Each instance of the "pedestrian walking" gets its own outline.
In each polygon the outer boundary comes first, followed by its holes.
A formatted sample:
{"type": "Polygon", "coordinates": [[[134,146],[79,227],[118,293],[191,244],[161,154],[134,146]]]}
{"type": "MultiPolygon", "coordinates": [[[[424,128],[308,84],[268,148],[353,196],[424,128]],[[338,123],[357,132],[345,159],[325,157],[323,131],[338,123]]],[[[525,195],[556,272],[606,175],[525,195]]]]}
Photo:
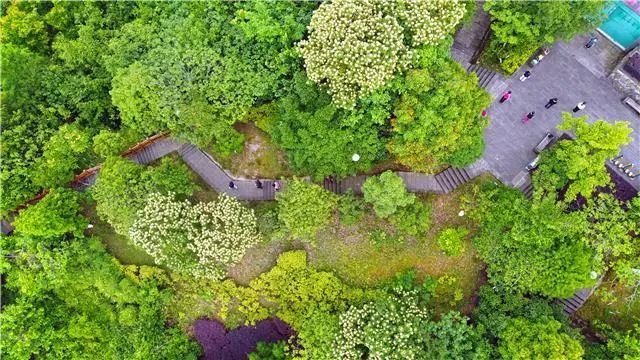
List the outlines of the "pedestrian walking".
{"type": "Polygon", "coordinates": [[[594,36],[593,35],[585,45],[586,48],[590,48],[596,44],[597,44],[598,40],[597,37],[594,36]]]}
{"type": "Polygon", "coordinates": [[[275,191],[279,191],[281,187],[280,182],[276,181],[274,181],[274,183],[272,185],[275,191]]]}
{"type": "Polygon", "coordinates": [[[486,109],[482,111],[481,114],[482,117],[487,117],[488,115],[488,113],[486,109]]]}
{"type": "Polygon", "coordinates": [[[503,93],[501,98],[499,102],[502,103],[503,103],[509,100],[511,96],[512,92],[513,91],[509,90],[503,93]]]}
{"type": "Polygon", "coordinates": [[[585,103],[584,101],[579,103],[572,109],[573,113],[577,113],[578,111],[583,110],[586,106],[586,101],[585,103]]]}
{"type": "Polygon", "coordinates": [[[531,111],[523,117],[522,122],[525,124],[529,122],[535,115],[535,111],[531,111]]]}
{"type": "Polygon", "coordinates": [[[523,82],[528,79],[531,75],[531,72],[527,70],[528,71],[525,71],[523,75],[518,79],[522,82],[523,82]]]}
{"type": "Polygon", "coordinates": [[[546,109],[548,109],[557,104],[558,103],[558,99],[556,98],[550,98],[545,106],[546,109]]]}
{"type": "Polygon", "coordinates": [[[230,181],[228,186],[229,186],[230,189],[234,190],[238,188],[236,184],[232,181],[230,181]]]}
{"type": "Polygon", "coordinates": [[[263,185],[261,181],[258,179],[256,179],[255,184],[256,188],[259,189],[263,189],[263,185]]]}

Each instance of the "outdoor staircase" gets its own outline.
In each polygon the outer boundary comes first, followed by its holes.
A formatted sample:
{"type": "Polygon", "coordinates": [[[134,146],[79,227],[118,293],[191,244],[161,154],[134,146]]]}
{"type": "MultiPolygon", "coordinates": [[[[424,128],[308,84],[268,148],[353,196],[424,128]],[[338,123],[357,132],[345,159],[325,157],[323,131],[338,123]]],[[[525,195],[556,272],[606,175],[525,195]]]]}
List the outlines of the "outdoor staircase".
{"type": "Polygon", "coordinates": [[[532,182],[531,181],[530,176],[525,182],[518,187],[518,189],[522,191],[529,200],[531,200],[533,195],[533,191],[534,191],[532,182]]]}
{"type": "Polygon", "coordinates": [[[467,68],[468,73],[474,72],[478,78],[478,87],[485,89],[491,84],[492,80],[496,77],[497,73],[489,69],[480,66],[476,64],[470,64],[467,68]]]}
{"type": "Polygon", "coordinates": [[[585,289],[578,290],[572,298],[562,299],[556,299],[555,302],[563,306],[563,310],[566,315],[569,316],[573,315],[579,308],[583,306],[591,294],[594,288],[587,288],[585,289]]]}
{"type": "Polygon", "coordinates": [[[349,176],[344,178],[340,180],[335,179],[335,176],[333,181],[329,181],[326,177],[324,181],[323,180],[322,187],[326,190],[332,192],[336,194],[343,194],[349,190],[352,190],[354,194],[362,194],[361,187],[368,177],[367,175],[357,175],[355,176],[349,176]]]}
{"type": "Polygon", "coordinates": [[[436,175],[435,174],[435,179],[442,189],[445,194],[452,191],[461,185],[471,180],[472,178],[465,169],[461,168],[456,168],[450,167],[444,171],[436,175]]]}
{"type": "Polygon", "coordinates": [[[325,177],[322,186],[325,190],[332,192],[336,194],[341,194],[342,192],[341,181],[334,178],[331,180],[327,177],[325,177]]]}

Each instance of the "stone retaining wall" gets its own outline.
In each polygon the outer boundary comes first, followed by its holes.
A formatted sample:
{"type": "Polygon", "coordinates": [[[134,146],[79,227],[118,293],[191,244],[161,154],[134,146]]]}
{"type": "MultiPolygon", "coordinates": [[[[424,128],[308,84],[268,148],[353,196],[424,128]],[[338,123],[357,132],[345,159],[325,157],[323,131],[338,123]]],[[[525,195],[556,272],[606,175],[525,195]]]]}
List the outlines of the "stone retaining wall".
{"type": "Polygon", "coordinates": [[[629,74],[623,70],[624,64],[626,64],[630,57],[637,53],[640,57],[640,47],[637,48],[628,53],[616,66],[608,77],[617,89],[626,95],[638,102],[640,102],[640,81],[636,80],[629,74]]]}

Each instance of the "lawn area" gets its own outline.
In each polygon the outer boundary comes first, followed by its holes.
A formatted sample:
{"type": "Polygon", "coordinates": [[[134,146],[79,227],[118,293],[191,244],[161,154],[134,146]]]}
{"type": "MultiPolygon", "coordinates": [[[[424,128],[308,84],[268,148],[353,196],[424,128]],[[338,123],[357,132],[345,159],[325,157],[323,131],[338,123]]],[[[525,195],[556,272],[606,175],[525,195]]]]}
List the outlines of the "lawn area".
{"type": "Polygon", "coordinates": [[[377,245],[370,241],[370,234],[381,229],[394,233],[393,225],[384,220],[378,218],[373,214],[369,214],[356,225],[348,226],[342,225],[336,217],[332,225],[319,233],[317,245],[310,248],[310,259],[315,266],[324,270],[332,271],[349,283],[359,286],[372,286],[393,278],[397,273],[412,269],[416,269],[420,279],[427,275],[440,279],[436,292],[438,293],[437,308],[442,311],[450,309],[463,309],[469,305],[481,279],[483,266],[472,247],[471,240],[476,231],[475,226],[468,217],[457,215],[461,209],[461,197],[470,192],[474,185],[484,181],[492,181],[491,177],[483,177],[461,187],[452,193],[443,195],[425,194],[420,195],[420,200],[432,204],[431,226],[426,238],[419,239],[407,237],[403,243],[377,245]],[[443,254],[436,241],[437,233],[446,228],[461,226],[471,230],[465,241],[465,250],[460,256],[450,257],[443,254]]]}
{"type": "Polygon", "coordinates": [[[88,233],[101,239],[105,246],[108,252],[118,259],[121,264],[126,265],[154,265],[153,258],[143,250],[138,248],[131,243],[127,237],[117,234],[109,224],[101,220],[96,211],[95,206],[95,202],[88,202],[83,205],[82,213],[88,218],[93,227],[88,233]]]}
{"type": "Polygon", "coordinates": [[[627,330],[632,329],[634,324],[637,324],[640,320],[640,300],[630,301],[624,301],[630,295],[630,290],[607,279],[601,285],[577,313],[578,316],[584,320],[591,322],[598,320],[607,324],[618,330],[627,330]]]}
{"type": "Polygon", "coordinates": [[[245,138],[243,151],[227,159],[215,158],[224,168],[236,177],[245,178],[269,178],[274,179],[284,177],[289,177],[295,174],[289,168],[285,155],[276,145],[272,144],[269,135],[257,127],[252,121],[245,123],[237,123],[235,127],[245,138]]]}

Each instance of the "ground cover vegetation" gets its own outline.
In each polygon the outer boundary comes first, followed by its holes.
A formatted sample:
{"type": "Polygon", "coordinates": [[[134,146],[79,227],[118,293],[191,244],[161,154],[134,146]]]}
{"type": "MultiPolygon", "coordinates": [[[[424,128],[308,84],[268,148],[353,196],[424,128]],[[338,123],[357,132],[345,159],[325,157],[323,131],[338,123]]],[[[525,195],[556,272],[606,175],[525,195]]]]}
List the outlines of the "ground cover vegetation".
{"type": "MultiPolygon", "coordinates": [[[[453,31],[472,19],[475,1],[395,1],[341,0],[321,3],[265,0],[246,2],[4,2],[2,9],[2,134],[2,212],[15,226],[14,234],[0,238],[3,312],[0,316],[0,351],[9,358],[193,359],[214,354],[255,359],[594,359],[635,358],[639,352],[637,314],[608,316],[603,309],[638,309],[640,241],[640,197],[626,202],[616,198],[603,163],[629,141],[629,126],[566,116],[559,130],[574,132],[575,140],[563,140],[542,154],[540,168],[532,175],[536,191],[532,202],[486,175],[444,195],[409,193],[402,177],[391,171],[372,174],[358,187],[339,196],[313,183],[331,176],[339,178],[385,166],[427,172],[471,164],[483,154],[482,132],[489,120],[481,115],[492,99],[450,55],[453,31]],[[173,154],[143,166],[119,155],[144,138],[168,130],[174,138],[196,144],[244,176],[288,176],[273,202],[251,203],[213,192],[173,154]],[[601,341],[586,340],[551,300],[595,284],[600,276],[604,283],[584,313],[601,341]],[[81,170],[100,164],[95,184],[82,192],[69,185],[81,170]],[[18,206],[44,189],[46,196],[16,210],[18,206]]],[[[602,3],[560,2],[487,2],[494,34],[485,56],[506,59],[501,64],[506,72],[540,44],[587,30],[602,3]]]]}

